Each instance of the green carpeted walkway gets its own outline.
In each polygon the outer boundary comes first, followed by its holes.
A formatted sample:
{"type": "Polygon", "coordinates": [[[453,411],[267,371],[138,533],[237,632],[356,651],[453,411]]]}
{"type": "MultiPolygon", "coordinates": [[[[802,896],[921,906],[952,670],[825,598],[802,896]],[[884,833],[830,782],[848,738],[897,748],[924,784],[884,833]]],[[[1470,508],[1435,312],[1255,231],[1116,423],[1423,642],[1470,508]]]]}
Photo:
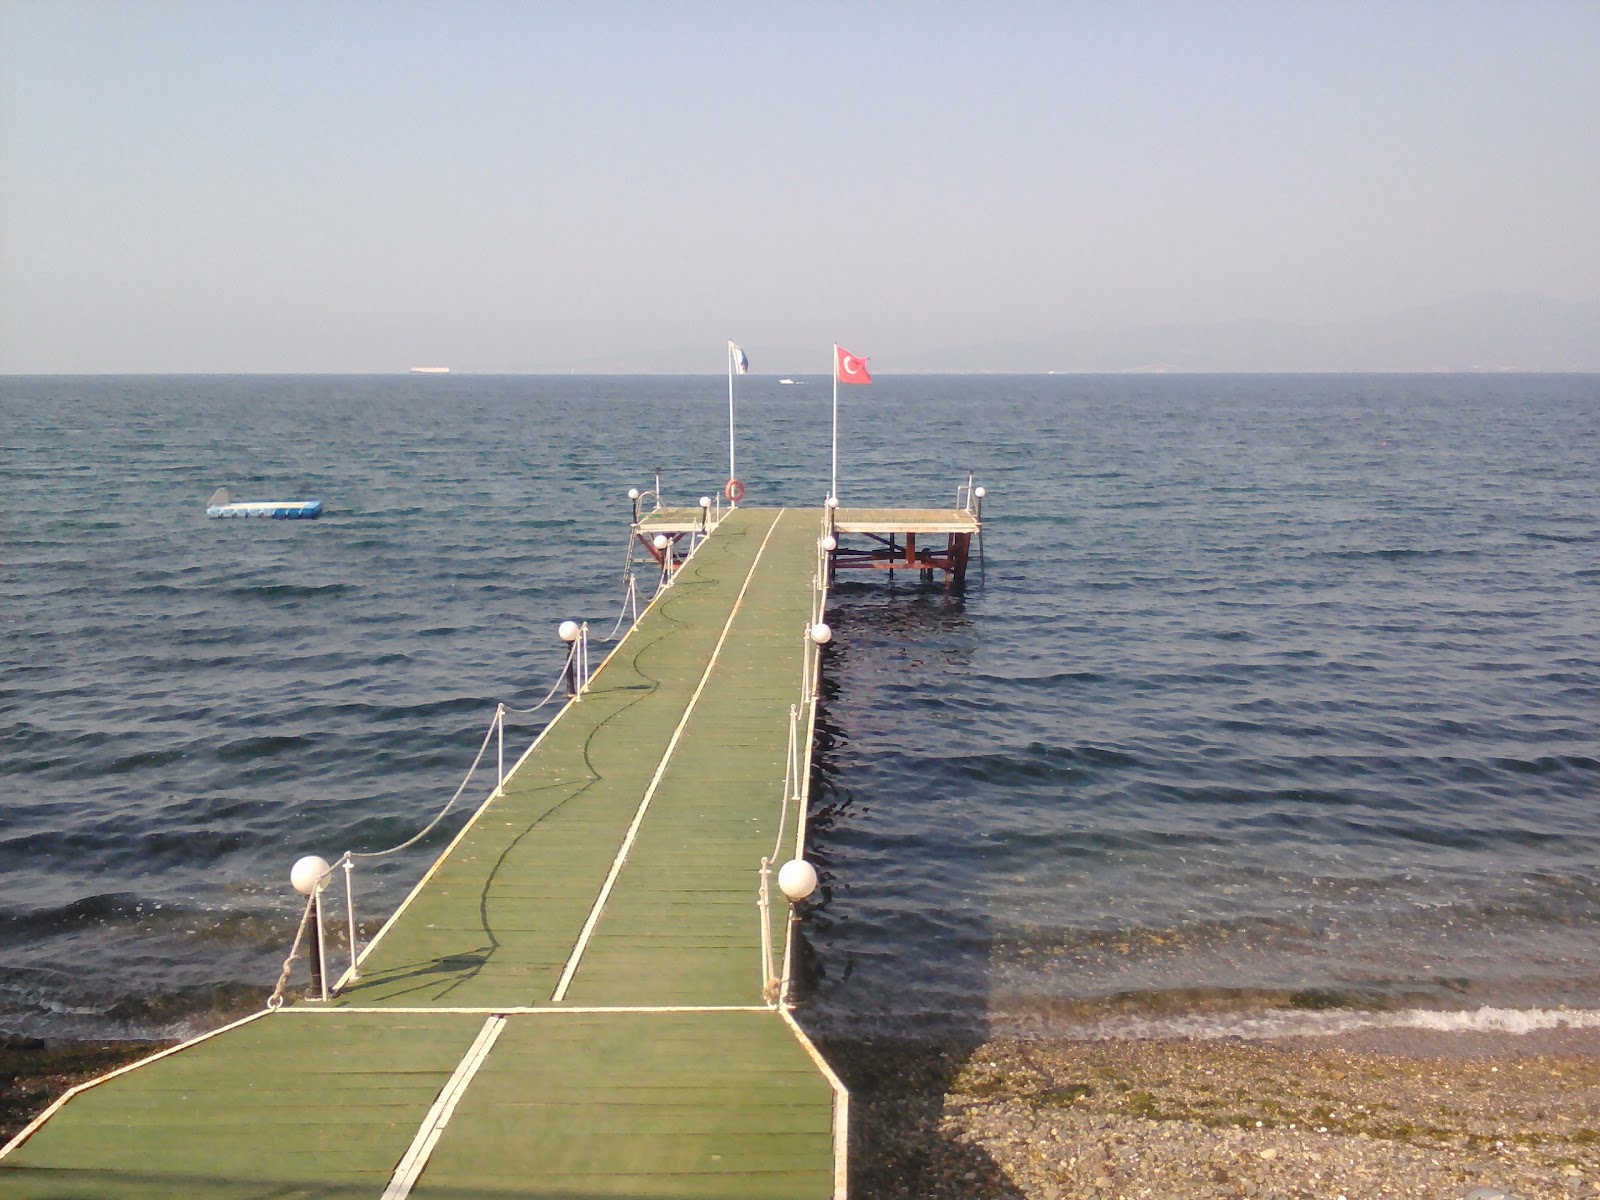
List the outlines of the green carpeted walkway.
{"type": "MultiPolygon", "coordinates": [[[[0,1194],[8,1197],[387,1197],[796,1197],[842,1196],[846,1096],[785,1013],[765,1005],[758,865],[780,842],[787,859],[800,835],[801,805],[783,799],[791,708],[798,703],[821,513],[742,509],[729,511],[601,667],[581,701],[568,704],[364,954],[360,976],[329,1005],[305,1004],[261,1016],[80,1093],[0,1160],[0,1194]]],[[[788,908],[779,895],[769,928],[781,954],[788,908]]]]}

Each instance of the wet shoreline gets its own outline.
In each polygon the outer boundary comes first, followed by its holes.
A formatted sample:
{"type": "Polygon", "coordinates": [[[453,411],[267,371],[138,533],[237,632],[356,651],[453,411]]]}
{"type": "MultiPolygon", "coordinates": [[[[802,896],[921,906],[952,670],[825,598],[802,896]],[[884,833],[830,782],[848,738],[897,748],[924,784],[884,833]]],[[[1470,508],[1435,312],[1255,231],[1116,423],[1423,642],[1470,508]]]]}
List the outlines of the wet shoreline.
{"type": "Polygon", "coordinates": [[[0,1145],[4,1145],[53,1101],[69,1089],[176,1043],[165,1041],[88,1041],[32,1038],[0,1035],[0,1145]]]}

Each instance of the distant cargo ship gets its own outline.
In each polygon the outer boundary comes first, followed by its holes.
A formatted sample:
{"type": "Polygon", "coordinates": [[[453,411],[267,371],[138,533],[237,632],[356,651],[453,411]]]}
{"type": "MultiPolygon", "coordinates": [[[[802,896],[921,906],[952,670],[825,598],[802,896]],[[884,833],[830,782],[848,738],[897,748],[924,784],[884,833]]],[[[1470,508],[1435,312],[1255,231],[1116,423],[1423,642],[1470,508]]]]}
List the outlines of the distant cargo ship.
{"type": "Polygon", "coordinates": [[[414,366],[410,368],[411,373],[436,374],[446,374],[450,372],[449,366],[414,366]]]}

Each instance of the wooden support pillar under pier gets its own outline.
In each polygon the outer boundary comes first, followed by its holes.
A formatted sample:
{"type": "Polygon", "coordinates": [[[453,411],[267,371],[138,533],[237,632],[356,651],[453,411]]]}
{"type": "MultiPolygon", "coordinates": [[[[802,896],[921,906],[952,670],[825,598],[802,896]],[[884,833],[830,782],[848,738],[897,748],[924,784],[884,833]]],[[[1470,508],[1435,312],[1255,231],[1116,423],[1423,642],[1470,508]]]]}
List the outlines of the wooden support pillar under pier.
{"type": "Polygon", "coordinates": [[[872,543],[866,547],[840,545],[833,555],[833,569],[917,570],[925,579],[942,570],[947,591],[963,589],[972,539],[981,527],[974,513],[964,510],[886,509],[839,509],[833,513],[832,528],[836,536],[853,535],[872,543]],[[944,535],[944,545],[938,549],[929,548],[927,539],[944,535]]]}

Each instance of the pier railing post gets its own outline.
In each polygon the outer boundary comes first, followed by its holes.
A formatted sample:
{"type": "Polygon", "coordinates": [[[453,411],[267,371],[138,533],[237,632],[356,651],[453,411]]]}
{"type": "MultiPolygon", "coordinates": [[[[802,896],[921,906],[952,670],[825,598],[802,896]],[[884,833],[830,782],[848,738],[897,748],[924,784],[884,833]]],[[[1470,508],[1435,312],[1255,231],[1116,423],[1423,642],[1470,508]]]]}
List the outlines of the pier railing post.
{"type": "MultiPolygon", "coordinates": [[[[296,861],[291,870],[290,881],[295,890],[308,898],[307,916],[309,923],[303,918],[302,928],[309,936],[308,959],[311,975],[312,992],[308,994],[308,999],[328,1000],[329,996],[327,979],[325,941],[323,931],[322,893],[334,869],[319,856],[307,855],[296,861]]],[[[280,990],[287,981],[289,972],[295,953],[292,949],[279,985],[280,990]]],[[[297,934],[296,950],[300,942],[297,934]]]]}
{"type": "Polygon", "coordinates": [[[799,710],[797,705],[791,705],[789,717],[789,750],[785,784],[787,795],[795,802],[801,798],[801,773],[803,761],[800,745],[799,732],[799,710]]]}
{"type": "Polygon", "coordinates": [[[504,720],[506,707],[503,702],[498,704],[495,720],[497,741],[497,793],[503,792],[503,786],[505,774],[504,767],[504,720]]]}
{"type": "Polygon", "coordinates": [[[772,947],[769,894],[769,884],[771,860],[764,856],[761,861],[758,906],[761,926],[762,992],[765,1000],[770,1006],[776,997],[776,979],[772,963],[772,947]]]}
{"type": "Polygon", "coordinates": [[[312,987],[322,1002],[329,1000],[325,940],[323,934],[323,926],[324,918],[322,900],[322,887],[320,883],[313,897],[314,914],[310,932],[311,945],[309,955],[309,960],[312,973],[312,987]]]}
{"type": "Polygon", "coordinates": [[[670,586],[673,576],[673,542],[664,534],[657,533],[651,542],[661,569],[661,575],[657,590],[670,586]]]}
{"type": "Polygon", "coordinates": [[[568,649],[567,661],[562,674],[569,697],[573,700],[580,700],[585,680],[582,672],[585,664],[585,647],[587,636],[587,624],[566,619],[558,627],[558,636],[568,649]]]}
{"type": "MultiPolygon", "coordinates": [[[[797,907],[814,893],[818,885],[818,876],[814,867],[804,859],[797,857],[784,863],[778,870],[778,887],[789,903],[787,938],[792,938],[794,929],[801,918],[797,907]]],[[[777,998],[777,1003],[784,1006],[788,1004],[791,978],[785,978],[781,984],[777,998]]]]}
{"type": "Polygon", "coordinates": [[[359,953],[358,934],[356,922],[353,895],[353,859],[347,851],[341,864],[345,874],[348,933],[350,960],[349,978],[352,982],[360,980],[358,964],[359,953]]]}
{"type": "Polygon", "coordinates": [[[803,663],[806,668],[802,684],[802,701],[813,702],[817,699],[820,670],[820,659],[821,647],[829,643],[832,636],[831,628],[824,622],[818,621],[805,628],[805,651],[803,657],[803,663]]]}

